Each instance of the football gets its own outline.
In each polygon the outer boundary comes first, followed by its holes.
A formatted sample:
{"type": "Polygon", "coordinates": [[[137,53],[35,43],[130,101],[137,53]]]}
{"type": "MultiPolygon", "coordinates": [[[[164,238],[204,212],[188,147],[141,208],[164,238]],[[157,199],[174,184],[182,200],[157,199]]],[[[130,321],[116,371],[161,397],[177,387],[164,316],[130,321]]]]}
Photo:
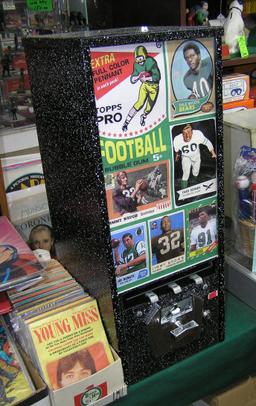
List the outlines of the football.
{"type": "Polygon", "coordinates": [[[214,106],[212,102],[207,102],[201,106],[201,110],[202,112],[206,112],[206,113],[211,111],[212,110],[214,106]]]}
{"type": "Polygon", "coordinates": [[[147,181],[143,179],[140,186],[140,191],[145,192],[148,190],[148,183],[147,181]]]}
{"type": "Polygon", "coordinates": [[[111,241],[111,245],[113,249],[117,248],[119,246],[120,242],[120,240],[118,239],[112,239],[111,241]]]}
{"type": "Polygon", "coordinates": [[[250,183],[250,181],[248,177],[244,175],[241,175],[236,178],[235,184],[238,189],[247,189],[249,187],[250,183]]]}
{"type": "Polygon", "coordinates": [[[152,76],[150,72],[144,71],[140,73],[139,76],[140,81],[142,78],[146,78],[144,79],[151,77],[152,76]]]}

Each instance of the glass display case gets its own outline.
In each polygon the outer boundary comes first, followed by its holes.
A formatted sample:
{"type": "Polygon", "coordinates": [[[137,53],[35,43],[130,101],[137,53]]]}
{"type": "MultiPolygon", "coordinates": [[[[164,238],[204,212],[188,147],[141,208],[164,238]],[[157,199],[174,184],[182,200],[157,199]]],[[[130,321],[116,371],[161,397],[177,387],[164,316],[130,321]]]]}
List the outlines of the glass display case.
{"type": "Polygon", "coordinates": [[[34,125],[34,112],[31,99],[31,93],[27,68],[25,56],[22,44],[22,38],[28,35],[48,33],[61,31],[60,16],[60,0],[40,2],[34,2],[20,0],[16,1],[7,1],[1,2],[0,9],[0,114],[0,130],[34,125]]]}
{"type": "Polygon", "coordinates": [[[249,109],[236,112],[230,113],[224,115],[224,163],[225,215],[226,219],[225,238],[226,243],[225,250],[225,256],[227,280],[227,287],[229,291],[251,306],[256,308],[255,290],[256,276],[255,234],[256,220],[255,182],[256,166],[255,156],[256,150],[256,130],[255,109],[249,109]]]}
{"type": "Polygon", "coordinates": [[[15,50],[14,51],[10,44],[7,48],[4,48],[1,59],[2,71],[0,82],[1,106],[0,112],[1,122],[1,129],[21,127],[34,124],[34,110],[32,105],[30,85],[25,57],[24,53],[22,49],[15,50]]]}

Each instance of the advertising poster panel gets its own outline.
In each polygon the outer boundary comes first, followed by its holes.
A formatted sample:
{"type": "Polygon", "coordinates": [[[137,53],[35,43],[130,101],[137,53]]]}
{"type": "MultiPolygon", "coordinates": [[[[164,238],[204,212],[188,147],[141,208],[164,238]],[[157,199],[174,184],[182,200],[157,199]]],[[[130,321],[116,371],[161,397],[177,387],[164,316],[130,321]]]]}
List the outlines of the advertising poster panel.
{"type": "Polygon", "coordinates": [[[91,65],[93,77],[102,160],[104,171],[107,203],[117,288],[120,293],[218,256],[218,244],[216,226],[217,181],[216,176],[216,135],[214,46],[213,39],[204,39],[198,40],[181,40],[121,45],[91,49],[91,65]]]}

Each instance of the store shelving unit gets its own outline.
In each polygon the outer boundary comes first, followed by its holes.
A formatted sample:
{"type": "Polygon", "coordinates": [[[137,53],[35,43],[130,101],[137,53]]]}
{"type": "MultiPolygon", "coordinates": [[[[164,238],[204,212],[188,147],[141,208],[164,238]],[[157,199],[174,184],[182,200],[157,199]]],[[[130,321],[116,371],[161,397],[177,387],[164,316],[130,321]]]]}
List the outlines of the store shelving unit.
{"type": "Polygon", "coordinates": [[[255,65],[256,63],[256,55],[250,55],[250,56],[243,58],[239,58],[227,59],[223,61],[223,68],[235,67],[247,65],[255,65]]]}

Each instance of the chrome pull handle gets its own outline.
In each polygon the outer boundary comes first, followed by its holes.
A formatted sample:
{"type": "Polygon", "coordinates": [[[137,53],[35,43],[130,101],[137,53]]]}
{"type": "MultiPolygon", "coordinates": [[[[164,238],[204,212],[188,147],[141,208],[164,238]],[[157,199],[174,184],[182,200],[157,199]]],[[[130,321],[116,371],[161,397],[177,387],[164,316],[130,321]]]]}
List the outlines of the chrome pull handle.
{"type": "Polygon", "coordinates": [[[194,320],[191,321],[183,325],[182,324],[178,326],[178,327],[171,331],[169,332],[176,338],[178,338],[186,332],[195,328],[199,326],[194,320]]]}

